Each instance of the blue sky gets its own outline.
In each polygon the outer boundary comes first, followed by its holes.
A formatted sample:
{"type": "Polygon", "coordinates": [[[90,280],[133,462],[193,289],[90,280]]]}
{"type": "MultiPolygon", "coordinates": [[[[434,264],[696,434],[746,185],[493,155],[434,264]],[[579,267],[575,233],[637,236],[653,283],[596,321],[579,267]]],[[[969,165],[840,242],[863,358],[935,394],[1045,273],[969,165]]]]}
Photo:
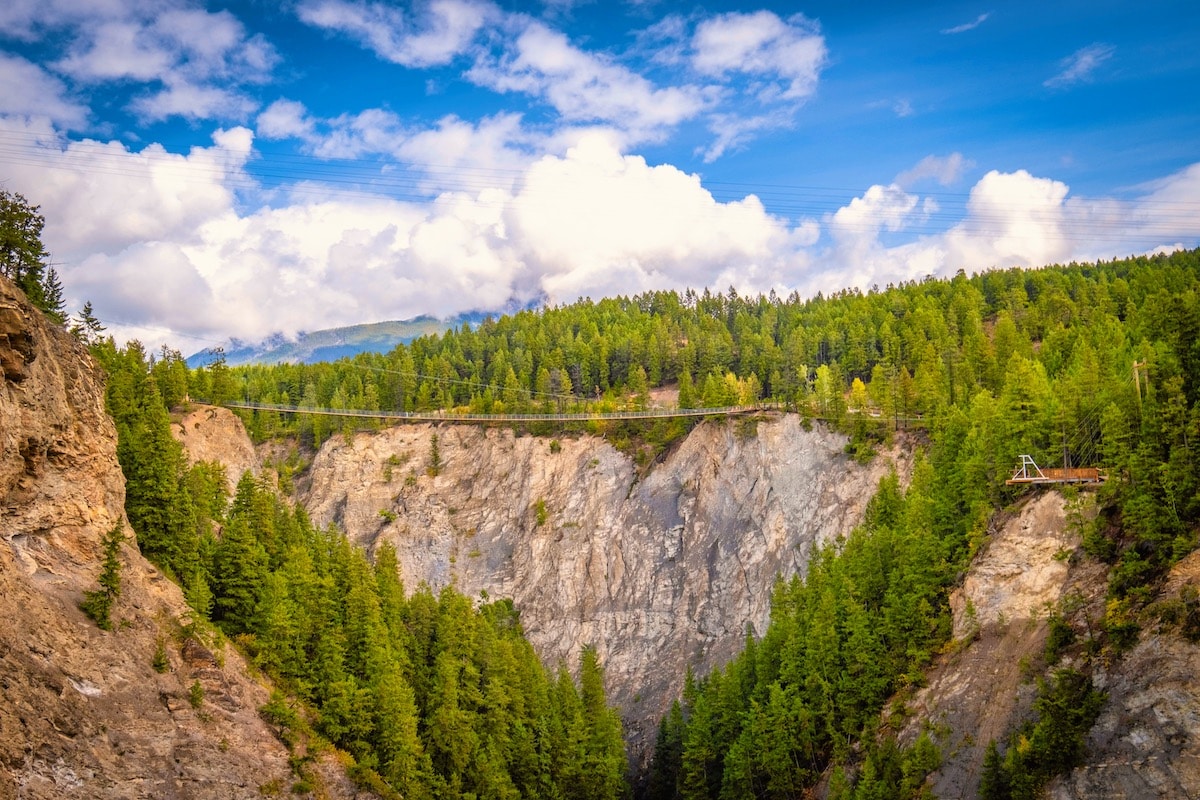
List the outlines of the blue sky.
{"type": "Polygon", "coordinates": [[[14,0],[0,9],[0,185],[41,205],[49,248],[74,308],[88,298],[117,335],[192,350],[209,342],[428,314],[443,315],[687,286],[809,294],[989,268],[1103,258],[1200,244],[1200,11],[1193,3],[713,3],[449,0],[403,3],[350,0],[203,4],[177,0],[14,0]]]}

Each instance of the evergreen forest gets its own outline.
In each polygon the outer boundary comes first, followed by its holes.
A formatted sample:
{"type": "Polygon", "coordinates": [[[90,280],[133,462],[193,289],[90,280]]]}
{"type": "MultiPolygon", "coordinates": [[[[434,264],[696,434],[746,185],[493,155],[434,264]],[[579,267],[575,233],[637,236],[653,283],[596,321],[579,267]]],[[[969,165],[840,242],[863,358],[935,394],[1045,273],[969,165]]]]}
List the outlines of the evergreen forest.
{"type": "MultiPolygon", "coordinates": [[[[129,482],[127,511],[143,552],[179,580],[198,616],[231,636],[302,705],[273,704],[282,727],[298,725],[295,708],[311,709],[316,731],[353,755],[360,770],[406,797],[616,797],[628,792],[619,718],[604,702],[602,673],[593,651],[584,651],[576,684],[567,670],[547,671],[522,637],[517,612],[507,601],[477,603],[448,589],[436,597],[422,586],[406,594],[386,546],[370,562],[334,529],[315,529],[300,510],[248,477],[228,500],[219,468],[187,465],[168,432],[169,410],[194,398],[296,406],[299,412],[240,411],[255,439],[292,439],[300,461],[324,440],[376,422],[303,413],[305,409],[432,410],[539,413],[647,407],[658,388],[691,409],[769,403],[845,432],[851,456],[865,460],[901,432],[919,448],[911,480],[884,479],[861,526],[815,555],[806,573],[774,586],[771,625],[722,670],[695,676],[662,721],[651,768],[638,784],[652,798],[800,797],[825,779],[834,798],[922,797],[940,755],[931,736],[901,748],[880,723],[890,698],[921,682],[924,669],[950,645],[949,592],[987,536],[989,520],[1025,490],[1004,483],[1023,454],[1046,466],[1099,466],[1109,479],[1094,492],[1098,515],[1079,524],[1087,554],[1109,565],[1109,602],[1085,640],[1060,617],[1030,725],[990,747],[982,793],[986,798],[1035,797],[1046,780],[1074,764],[1103,697],[1090,682],[1093,659],[1119,656],[1146,623],[1153,591],[1170,567],[1195,547],[1200,517],[1200,474],[1193,446],[1200,437],[1200,250],[1095,263],[995,271],[808,298],[668,291],[546,307],[415,340],[390,352],[323,364],[187,368],[180,354],[94,338],[94,351],[109,375],[107,404],[118,426],[120,459],[129,482]],[[1078,655],[1067,668],[1057,658],[1071,646],[1078,655]]],[[[633,447],[646,468],[695,422],[531,422],[534,433],[594,433],[633,447]]]]}
{"type": "MultiPolygon", "coordinates": [[[[180,400],[173,379],[188,380],[179,359],[148,359],[137,342],[118,349],[109,338],[92,347],[108,375],[106,402],[118,430],[118,456],[127,480],[126,510],[142,553],[180,583],[194,615],[184,634],[201,638],[214,634],[229,638],[282,689],[263,711],[286,743],[294,746],[319,736],[352,756],[350,772],[360,783],[386,798],[495,798],[550,797],[602,800],[626,795],[626,756],[619,715],[606,703],[602,668],[592,648],[583,649],[575,680],[566,665],[545,668],[524,636],[517,611],[509,600],[475,601],[448,587],[435,596],[425,584],[406,592],[392,547],[381,544],[371,561],[335,527],[316,528],[301,508],[283,500],[274,486],[244,474],[230,499],[223,467],[204,461],[188,467],[181,445],[171,437],[168,407],[180,400]]],[[[311,791],[304,759],[298,760],[296,792],[311,791]]]]}
{"type": "MultiPolygon", "coordinates": [[[[888,699],[914,684],[949,639],[948,592],[985,538],[989,519],[1023,491],[1005,484],[1022,454],[1045,466],[1096,466],[1110,478],[1095,494],[1099,514],[1083,528],[1085,550],[1110,565],[1110,602],[1082,651],[1083,667],[1059,669],[1051,659],[1041,684],[1036,721],[994,747],[984,791],[987,797],[1033,797],[1044,782],[1073,763],[1102,696],[1092,687],[1087,659],[1126,648],[1135,638],[1154,588],[1170,565],[1194,548],[1200,519],[1200,474],[1192,446],[1200,435],[1200,251],[1096,263],[994,271],[810,298],[667,291],[547,307],[416,340],[385,355],[364,355],[331,364],[206,368],[192,373],[186,390],[198,396],[315,408],[549,412],[646,407],[655,388],[674,388],[680,407],[712,407],[770,402],[846,432],[851,454],[865,460],[901,429],[923,443],[910,485],[884,481],[863,525],[814,558],[807,574],[775,586],[771,626],[722,671],[690,678],[687,690],[663,721],[645,794],[665,798],[796,797],[832,771],[831,794],[845,798],[923,796],[925,774],[938,763],[937,747],[927,738],[901,749],[877,728],[888,699]]],[[[259,410],[245,414],[256,437],[295,436],[315,445],[362,422],[259,410]]],[[[688,429],[684,422],[618,423],[596,420],[575,429],[604,435],[650,460],[688,429]]]]}

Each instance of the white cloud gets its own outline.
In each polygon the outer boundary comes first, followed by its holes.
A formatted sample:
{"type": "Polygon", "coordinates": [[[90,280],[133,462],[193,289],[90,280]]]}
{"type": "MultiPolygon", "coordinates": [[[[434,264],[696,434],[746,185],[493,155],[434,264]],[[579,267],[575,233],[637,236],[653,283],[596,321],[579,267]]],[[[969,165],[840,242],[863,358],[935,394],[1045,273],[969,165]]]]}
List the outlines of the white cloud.
{"type": "Polygon", "coordinates": [[[251,136],[244,128],[216,132],[212,147],[192,149],[188,155],[169,154],[157,143],[134,153],[121,143],[90,140],[62,142],[46,127],[31,127],[11,118],[0,118],[0,134],[16,143],[5,159],[4,173],[18,189],[44,207],[47,246],[67,277],[96,253],[112,256],[146,241],[186,241],[203,222],[233,206],[233,193],[228,185],[247,182],[241,168],[250,154],[251,136]]]}
{"type": "Polygon", "coordinates": [[[745,142],[754,132],[791,125],[797,104],[813,92],[827,54],[817,24],[799,15],[785,20],[770,12],[723,15],[701,20],[691,36],[689,20],[673,14],[639,34],[638,45],[624,55],[584,50],[557,29],[524,13],[509,12],[482,0],[438,0],[418,5],[411,11],[366,0],[303,0],[296,12],[309,25],[347,35],[386,60],[412,67],[445,65],[461,55],[471,59],[463,78],[498,93],[519,93],[551,107],[557,116],[542,128],[551,139],[578,126],[601,125],[622,131],[624,145],[662,141],[674,127],[704,117],[718,138],[703,150],[709,160],[745,142]],[[659,86],[629,65],[641,61],[691,67],[703,82],[659,86]],[[745,96],[769,107],[748,112],[733,107],[745,96]]]}
{"type": "Polygon", "coordinates": [[[88,39],[77,40],[66,56],[55,65],[56,69],[80,80],[97,82],[124,79],[132,79],[145,82],[156,79],[167,71],[176,59],[159,42],[147,40],[143,25],[129,21],[115,21],[99,25],[92,30],[88,39]]]}
{"type": "Polygon", "coordinates": [[[89,115],[87,108],[70,98],[63,82],[40,67],[20,57],[0,52],[0,114],[45,118],[65,129],[80,129],[86,122],[89,115]]]}
{"type": "Polygon", "coordinates": [[[297,9],[300,19],[309,25],[344,34],[358,41],[386,60],[409,67],[424,67],[448,64],[457,56],[467,51],[482,27],[500,13],[493,4],[466,0],[438,0],[418,5],[421,12],[410,17],[401,9],[379,2],[356,2],[352,0],[304,0],[297,9]]]}
{"type": "Polygon", "coordinates": [[[768,101],[777,98],[795,100],[810,96],[815,90],[820,72],[827,60],[827,49],[818,25],[800,14],[785,20],[766,10],[752,13],[728,13],[704,20],[697,26],[692,42],[692,65],[700,74],[722,78],[734,74],[758,76],[780,83],[771,82],[759,89],[760,96],[768,101]]]}
{"type": "Polygon", "coordinates": [[[194,120],[218,119],[247,120],[258,106],[257,101],[244,94],[209,85],[198,85],[185,81],[171,80],[166,87],[157,92],[137,98],[131,102],[130,109],[146,121],[160,121],[175,117],[194,120]]]}
{"type": "Polygon", "coordinates": [[[434,127],[411,133],[397,148],[396,155],[424,172],[421,188],[426,191],[462,190],[466,191],[496,188],[511,190],[521,179],[535,152],[545,152],[559,147],[553,141],[527,131],[522,127],[520,114],[500,114],[474,123],[452,116],[443,117],[434,127]]]}
{"type": "Polygon", "coordinates": [[[867,238],[864,234],[875,235],[881,228],[894,232],[902,229],[913,210],[917,208],[919,197],[906,193],[899,185],[893,184],[888,186],[876,185],[870,187],[861,197],[853,198],[849,204],[837,210],[830,219],[831,233],[842,241],[861,241],[867,238]]]}
{"type": "Polygon", "coordinates": [[[967,32],[979,27],[990,17],[991,12],[987,12],[979,15],[975,20],[945,29],[940,32],[943,34],[952,35],[967,32]]]}
{"type": "Polygon", "coordinates": [[[599,136],[586,138],[563,157],[545,157],[531,167],[507,217],[510,237],[527,249],[527,263],[539,278],[540,287],[554,300],[569,301],[580,295],[602,296],[671,287],[736,285],[741,290],[764,291],[786,285],[805,262],[800,245],[811,241],[811,229],[793,229],[766,212],[757,197],[719,204],[695,177],[668,165],[650,166],[640,157],[622,155],[599,136]]]}
{"type": "MultiPolygon", "coordinates": [[[[129,16],[131,12],[132,0],[9,0],[0,5],[0,28],[7,36],[26,41],[36,41],[51,30],[85,23],[96,24],[108,20],[119,19],[129,16]]],[[[162,4],[148,0],[139,4],[149,12],[157,12],[162,4]]]]}
{"type": "Polygon", "coordinates": [[[116,0],[49,0],[36,6],[19,3],[0,12],[0,20],[6,17],[20,37],[49,44],[48,68],[72,80],[78,89],[113,83],[133,84],[135,97],[129,109],[149,121],[159,121],[175,115],[190,119],[242,119],[257,105],[239,87],[267,81],[280,56],[261,35],[248,35],[242,23],[228,11],[211,12],[174,2],[136,2],[116,0]]]}
{"type": "Polygon", "coordinates": [[[1038,266],[1067,259],[1072,251],[1071,233],[1065,202],[1069,189],[1063,182],[1033,176],[1023,170],[1006,174],[992,169],[972,188],[967,205],[968,217],[945,235],[947,259],[960,261],[972,267],[1038,266]]]}
{"type": "MultiPolygon", "coordinates": [[[[737,286],[739,291],[812,293],[999,266],[1030,265],[1151,250],[1200,237],[1194,201],[1200,194],[1200,163],[1141,188],[1132,200],[1072,197],[1065,183],[1023,172],[988,172],[972,187],[961,220],[941,224],[938,204],[897,183],[873,186],[822,220],[790,222],[770,214],[755,196],[719,203],[694,175],[623,152],[613,130],[574,131],[569,138],[529,143],[529,149],[563,146],[562,154],[535,157],[507,146],[519,133],[520,119],[504,114],[477,124],[449,116],[427,130],[407,132],[387,145],[425,164],[463,165],[444,176],[423,176],[443,191],[433,199],[403,200],[306,184],[272,197],[273,205],[253,201],[255,184],[243,170],[253,153],[253,135],[243,127],[217,132],[212,145],[174,156],[155,144],[134,152],[119,142],[63,142],[46,121],[1,118],[0,129],[20,150],[3,158],[9,187],[40,203],[47,220],[46,243],[62,274],[72,308],[88,298],[114,331],[136,331],[135,325],[171,325],[179,334],[170,342],[188,350],[192,339],[257,338],[270,333],[505,306],[544,297],[561,302],[662,288],[737,286]]],[[[264,112],[259,127],[301,137],[331,122],[312,119],[303,106],[282,102],[264,112]]],[[[960,156],[926,159],[908,172],[913,179],[946,177],[963,168],[960,156]]],[[[386,132],[389,122],[358,117],[346,125],[386,132]]],[[[156,346],[156,334],[145,330],[141,338],[156,346]]]]}
{"type": "Polygon", "coordinates": [[[971,271],[1018,266],[1031,267],[1179,248],[1181,240],[1195,242],[1200,235],[1200,218],[1194,212],[1200,194],[1200,162],[1141,188],[1144,193],[1130,200],[1072,197],[1065,183],[1019,170],[1007,174],[992,169],[971,188],[964,217],[943,231],[930,227],[929,216],[942,213],[936,203],[923,202],[918,216],[916,197],[895,187],[875,186],[839,210],[829,222],[833,242],[813,262],[828,266],[822,271],[808,273],[800,283],[801,291],[814,292],[853,284],[861,288],[921,278],[928,274],[949,275],[960,269],[971,271]],[[903,244],[888,247],[879,238],[881,230],[924,230],[929,232],[903,244]]]}
{"type": "Polygon", "coordinates": [[[761,131],[784,128],[790,124],[794,115],[792,109],[780,108],[765,114],[746,116],[734,114],[716,113],[709,116],[708,123],[709,130],[715,135],[715,139],[706,147],[702,149],[703,160],[707,163],[712,163],[730,150],[739,148],[761,131]]]}
{"type": "Polygon", "coordinates": [[[566,149],[567,136],[549,137],[524,130],[520,114],[500,114],[472,122],[449,114],[428,128],[407,127],[397,115],[378,108],[330,119],[314,118],[302,103],[284,99],[272,104],[257,117],[257,133],[264,139],[297,139],[305,153],[324,159],[360,159],[377,156],[395,160],[379,174],[367,175],[374,170],[360,169],[343,177],[362,179],[381,192],[388,192],[389,185],[402,194],[418,193],[432,195],[442,191],[494,188],[512,189],[536,152],[566,149]]]}
{"type": "Polygon", "coordinates": [[[192,81],[218,79],[246,82],[261,81],[278,60],[277,54],[261,36],[248,37],[241,23],[227,11],[211,12],[195,9],[171,9],[161,13],[133,14],[125,18],[79,26],[65,56],[55,64],[57,69],[80,81],[99,82],[131,79],[139,82],[170,81],[175,77],[192,81]]]}
{"type": "Polygon", "coordinates": [[[480,85],[501,92],[522,92],[545,100],[568,122],[605,122],[615,124],[630,132],[635,139],[657,137],[662,130],[694,117],[711,105],[712,98],[696,87],[656,87],[648,80],[606,56],[588,53],[573,46],[563,34],[535,21],[527,21],[511,50],[500,57],[480,58],[466,76],[480,85]]]}
{"type": "Polygon", "coordinates": [[[1077,51],[1060,62],[1060,72],[1043,82],[1045,86],[1051,88],[1062,88],[1091,79],[1094,73],[1100,66],[1111,58],[1115,52],[1115,46],[1102,43],[1095,43],[1077,51]]]}
{"type": "Polygon", "coordinates": [[[949,186],[959,181],[966,170],[974,166],[974,162],[964,158],[961,153],[956,152],[944,157],[932,155],[927,156],[911,168],[897,175],[894,182],[900,186],[907,188],[917,183],[928,180],[932,180],[943,186],[949,186]]]}
{"type": "MultiPolygon", "coordinates": [[[[251,186],[241,169],[251,150],[250,131],[235,129],[220,134],[212,146],[174,157],[155,145],[133,153],[119,143],[86,142],[42,150],[41,158],[57,160],[58,169],[16,167],[12,187],[38,199],[47,217],[46,243],[61,268],[72,306],[90,298],[101,318],[128,325],[171,325],[182,335],[171,342],[187,349],[190,336],[255,338],[277,330],[286,332],[373,320],[499,307],[545,296],[561,301],[653,288],[732,284],[749,292],[785,288],[805,266],[804,248],[816,238],[811,222],[794,228],[767,213],[754,196],[732,203],[717,202],[693,175],[622,154],[600,133],[585,134],[563,157],[544,156],[522,173],[515,190],[463,187],[426,203],[344,194],[315,199],[300,192],[282,207],[239,212],[232,192],[251,186]]],[[[440,148],[446,140],[432,139],[419,145],[440,148]]],[[[462,145],[484,133],[466,130],[462,145]]],[[[157,345],[153,331],[143,331],[142,339],[157,345]]]]}
{"type": "Polygon", "coordinates": [[[315,135],[315,121],[309,117],[306,107],[301,102],[285,99],[281,99],[274,102],[259,114],[256,120],[256,132],[261,137],[274,140],[293,138],[306,140],[315,135]]]}

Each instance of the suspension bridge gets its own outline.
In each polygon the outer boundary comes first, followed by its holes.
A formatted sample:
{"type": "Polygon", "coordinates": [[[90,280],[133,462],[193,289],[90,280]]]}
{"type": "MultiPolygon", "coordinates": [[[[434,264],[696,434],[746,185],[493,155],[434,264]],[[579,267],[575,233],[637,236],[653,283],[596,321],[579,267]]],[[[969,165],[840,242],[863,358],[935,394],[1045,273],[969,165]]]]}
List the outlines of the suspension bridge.
{"type": "Polygon", "coordinates": [[[436,410],[432,411],[393,411],[321,408],[239,401],[221,403],[227,408],[367,419],[375,419],[396,422],[435,422],[462,424],[503,424],[524,423],[609,421],[721,416],[726,417],[786,410],[782,404],[767,403],[751,405],[703,408],[673,408],[532,414],[532,413],[513,414],[507,413],[493,414],[436,410]]]}

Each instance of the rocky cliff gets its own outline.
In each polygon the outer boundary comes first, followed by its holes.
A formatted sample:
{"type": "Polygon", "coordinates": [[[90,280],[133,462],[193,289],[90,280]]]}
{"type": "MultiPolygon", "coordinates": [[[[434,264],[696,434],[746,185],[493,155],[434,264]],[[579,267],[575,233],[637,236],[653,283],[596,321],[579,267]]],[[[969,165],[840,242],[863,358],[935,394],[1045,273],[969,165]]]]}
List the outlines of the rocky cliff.
{"type": "MultiPolygon", "coordinates": [[[[178,636],[187,609],[177,587],[141,557],[130,537],[120,550],[122,590],[113,611],[114,631],[102,631],[78,609],[84,592],[97,588],[103,535],[124,521],[124,480],[117,463],[115,430],[104,410],[102,379],[86,351],[62,330],[47,323],[6,280],[0,280],[0,620],[0,798],[242,798],[289,789],[295,782],[286,751],[257,714],[269,691],[250,677],[235,651],[178,636]],[[161,647],[160,673],[152,666],[161,647]]],[[[324,782],[329,796],[352,796],[353,792],[332,771],[324,782]]]]}
{"type": "MultiPolygon", "coordinates": [[[[1174,625],[1157,625],[1149,614],[1137,642],[1122,658],[1100,670],[1095,677],[1096,685],[1108,693],[1106,702],[1088,737],[1085,763],[1051,785],[1048,795],[1056,800],[1083,800],[1087,798],[1200,798],[1200,643],[1183,635],[1174,625]]],[[[1200,578],[1200,552],[1194,552],[1173,568],[1151,611],[1175,604],[1195,619],[1200,578]]]]}
{"type": "MultiPolygon", "coordinates": [[[[557,441],[480,428],[413,426],[330,440],[317,454],[301,496],[319,521],[337,521],[365,548],[387,539],[399,549],[406,579],[516,598],[530,635],[546,658],[571,658],[581,642],[596,642],[605,658],[612,695],[625,710],[633,735],[644,737],[677,687],[685,665],[703,671],[739,649],[746,623],[763,630],[773,576],[801,570],[813,546],[857,522],[880,474],[897,460],[903,475],[907,464],[894,453],[863,469],[841,455],[842,438],[784,417],[757,424],[703,424],[641,480],[628,458],[592,436],[557,441]],[[436,433],[439,464],[431,476],[432,437],[436,433]]],[[[952,598],[955,643],[929,672],[925,686],[903,700],[908,724],[899,732],[902,742],[933,729],[944,760],[929,782],[938,797],[976,796],[985,748],[1030,718],[1048,631],[1047,616],[1066,599],[1080,636],[1105,613],[1106,567],[1082,555],[1061,494],[1039,489],[999,518],[952,598]]],[[[1200,797],[1200,647],[1170,629],[1147,625],[1133,649],[1094,674],[1108,698],[1087,743],[1086,763],[1048,788],[1049,797],[1200,797]]],[[[1200,553],[1177,565],[1157,603],[1181,603],[1200,587],[1200,553]]],[[[246,434],[234,417],[203,413],[196,417],[220,450],[241,450],[246,434]]]]}
{"type": "Polygon", "coordinates": [[[584,644],[595,643],[606,669],[611,699],[622,707],[635,750],[682,687],[687,666],[703,673],[726,660],[742,647],[747,626],[765,631],[774,579],[802,570],[813,548],[854,526],[892,460],[884,456],[863,467],[843,455],[845,439],[820,428],[806,430],[794,415],[757,422],[703,422],[665,460],[640,479],[632,461],[600,438],[585,436],[555,440],[466,426],[410,426],[328,440],[314,460],[303,501],[316,523],[336,522],[367,549],[386,539],[396,546],[406,581],[442,586],[453,581],[463,592],[514,598],[528,636],[545,660],[573,662],[584,644]],[[437,436],[437,469],[431,469],[433,436],[437,436]]]}
{"type": "MultiPolygon", "coordinates": [[[[1012,516],[998,523],[951,598],[957,647],[929,672],[927,684],[905,703],[909,719],[899,738],[910,743],[921,730],[932,730],[943,754],[942,764],[929,780],[936,797],[976,797],[986,748],[993,739],[1002,745],[1013,730],[1032,717],[1037,675],[1044,672],[1049,613],[1062,612],[1082,640],[1104,615],[1108,570],[1079,551],[1080,540],[1068,524],[1066,500],[1055,491],[1035,490],[1012,516]]],[[[1100,716],[1087,738],[1084,764],[1049,785],[1046,795],[1061,800],[1092,798],[1200,797],[1200,647],[1173,630],[1148,623],[1131,651],[1093,666],[1093,683],[1108,694],[1100,716]]],[[[1176,567],[1158,599],[1159,604],[1175,601],[1200,584],[1200,553],[1195,553],[1176,567]]]]}

